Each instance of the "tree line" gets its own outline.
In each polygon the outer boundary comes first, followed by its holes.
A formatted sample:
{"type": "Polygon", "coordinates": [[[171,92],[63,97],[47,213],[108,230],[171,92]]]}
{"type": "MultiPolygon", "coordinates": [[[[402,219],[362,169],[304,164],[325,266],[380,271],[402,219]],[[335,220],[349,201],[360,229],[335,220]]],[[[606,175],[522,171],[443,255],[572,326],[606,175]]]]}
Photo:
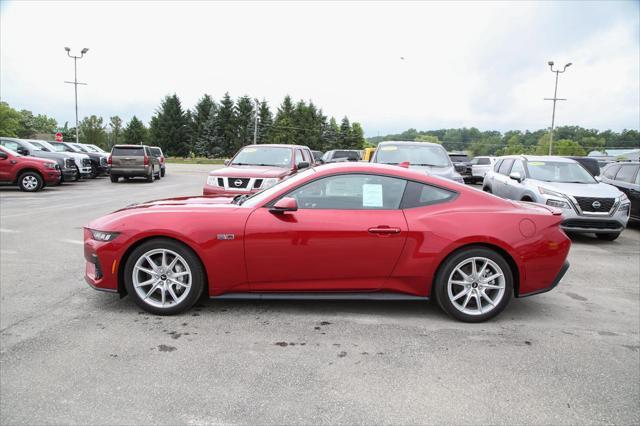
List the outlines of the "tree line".
{"type": "MultiPolygon", "coordinates": [[[[302,100],[294,103],[290,96],[286,96],[276,111],[272,112],[266,100],[259,101],[246,95],[235,100],[227,93],[218,102],[205,93],[192,110],[184,109],[177,94],[165,96],[147,126],[135,116],[125,125],[119,116],[110,117],[107,123],[102,117],[94,115],[84,118],[78,125],[80,142],[98,145],[107,150],[116,144],[147,144],[161,147],[165,155],[186,157],[191,156],[201,156],[218,158],[232,156],[238,149],[255,141],[261,144],[270,143],[307,145],[313,150],[327,151],[333,149],[362,149],[365,144],[364,131],[359,123],[350,121],[346,116],[338,123],[334,117],[329,118],[312,101],[306,102],[302,100]]],[[[59,128],[55,119],[40,115],[34,117],[29,110],[16,111],[4,102],[0,106],[0,135],[24,138],[32,138],[42,134],[51,135],[57,131],[61,132],[65,141],[75,141],[75,128],[69,127],[68,123],[59,128]]]]}
{"type": "MultiPolygon", "coordinates": [[[[532,131],[511,130],[504,133],[497,131],[481,131],[474,127],[470,128],[445,129],[422,131],[411,129],[401,133],[369,138],[367,142],[374,145],[385,140],[427,141],[441,143],[447,151],[464,151],[474,156],[483,155],[503,155],[522,154],[545,155],[549,153],[550,133],[549,129],[543,129],[532,131]]],[[[592,151],[601,151],[607,148],[640,148],[640,132],[636,130],[624,130],[617,132],[611,130],[601,131],[594,129],[588,129],[577,126],[564,126],[554,129],[553,147],[553,155],[572,155],[583,156],[592,151]]]]}

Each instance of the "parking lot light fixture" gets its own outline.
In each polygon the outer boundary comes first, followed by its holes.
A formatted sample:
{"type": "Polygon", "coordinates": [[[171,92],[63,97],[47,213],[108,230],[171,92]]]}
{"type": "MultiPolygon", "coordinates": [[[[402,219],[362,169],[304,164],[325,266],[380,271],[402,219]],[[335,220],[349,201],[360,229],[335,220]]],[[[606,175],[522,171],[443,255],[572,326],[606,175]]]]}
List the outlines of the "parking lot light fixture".
{"type": "Polygon", "coordinates": [[[74,81],[65,81],[65,83],[74,84],[75,94],[75,121],[76,139],[76,143],[79,143],[78,115],[78,106],[77,87],[80,83],[80,85],[86,85],[86,83],[81,83],[77,81],[77,60],[82,58],[88,51],[88,48],[82,48],[80,56],[75,56],[70,53],[71,49],[68,47],[64,47],[66,52],[69,57],[74,59],[74,81]]]}
{"type": "Polygon", "coordinates": [[[552,155],[553,136],[554,132],[555,124],[555,118],[556,102],[559,100],[566,101],[566,98],[557,98],[558,78],[560,73],[564,73],[568,67],[573,63],[569,62],[561,69],[554,70],[554,61],[548,61],[548,64],[552,72],[556,73],[555,85],[554,96],[553,98],[543,98],[546,100],[552,100],[553,102],[552,119],[551,126],[549,147],[549,151],[548,155],[552,155]]]}

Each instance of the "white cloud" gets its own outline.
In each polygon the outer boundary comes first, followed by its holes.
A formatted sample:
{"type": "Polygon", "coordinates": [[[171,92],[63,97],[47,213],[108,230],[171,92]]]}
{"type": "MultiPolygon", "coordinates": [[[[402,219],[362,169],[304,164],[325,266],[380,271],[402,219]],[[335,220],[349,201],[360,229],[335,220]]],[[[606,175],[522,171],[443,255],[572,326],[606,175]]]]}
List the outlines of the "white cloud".
{"type": "Polygon", "coordinates": [[[3,4],[0,26],[1,96],[14,106],[52,115],[62,122],[73,121],[73,86],[61,83],[73,78],[73,64],[62,48],[68,44],[76,51],[89,46],[90,52],[79,63],[79,79],[89,84],[80,88],[80,116],[96,113],[105,117],[117,114],[128,120],[134,113],[147,121],[165,94],[176,92],[188,108],[205,92],[219,99],[227,90],[235,97],[247,94],[270,100],[274,109],[285,94],[312,100],[328,114],[360,121],[369,135],[407,129],[470,126],[485,128],[540,128],[548,126],[551,105],[541,99],[552,94],[554,77],[545,66],[548,59],[575,63],[561,78],[559,94],[570,99],[558,107],[558,123],[617,129],[639,127],[638,3],[566,4],[540,3],[312,3],[177,3],[161,2],[57,3],[15,2],[3,4]]]}

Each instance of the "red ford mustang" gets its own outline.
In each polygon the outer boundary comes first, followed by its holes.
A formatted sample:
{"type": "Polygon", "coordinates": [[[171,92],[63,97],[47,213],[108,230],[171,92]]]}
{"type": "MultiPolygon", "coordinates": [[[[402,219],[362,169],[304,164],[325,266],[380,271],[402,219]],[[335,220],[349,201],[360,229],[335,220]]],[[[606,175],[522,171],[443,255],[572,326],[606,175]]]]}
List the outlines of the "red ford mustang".
{"type": "Polygon", "coordinates": [[[401,167],[358,163],[339,163],[309,169],[257,194],[226,198],[196,197],[154,201],[127,207],[91,222],[84,230],[86,267],[86,281],[95,289],[131,295],[140,307],[155,314],[177,314],[190,308],[205,291],[211,299],[247,298],[421,300],[435,298],[443,310],[459,320],[477,322],[491,318],[503,310],[513,296],[522,297],[554,289],[566,271],[570,241],[560,229],[561,213],[552,207],[510,201],[452,182],[401,167]]]}

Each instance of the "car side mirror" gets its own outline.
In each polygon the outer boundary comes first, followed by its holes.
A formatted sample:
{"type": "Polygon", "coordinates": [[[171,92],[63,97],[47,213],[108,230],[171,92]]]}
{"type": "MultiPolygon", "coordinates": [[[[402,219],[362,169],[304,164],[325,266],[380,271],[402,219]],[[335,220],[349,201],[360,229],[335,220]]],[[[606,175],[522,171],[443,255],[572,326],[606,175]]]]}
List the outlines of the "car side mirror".
{"type": "Polygon", "coordinates": [[[513,172],[508,176],[512,179],[515,180],[520,183],[521,181],[522,183],[523,178],[519,172],[513,172]]]}
{"type": "Polygon", "coordinates": [[[227,166],[230,164],[231,160],[229,159],[225,160],[224,161],[224,165],[227,166]]]}
{"type": "Polygon", "coordinates": [[[7,153],[3,152],[5,151],[0,151],[0,159],[7,159],[8,157],[7,153]]]}
{"type": "Polygon", "coordinates": [[[302,169],[310,167],[308,162],[300,162],[296,164],[297,169],[302,169]]]}
{"type": "Polygon", "coordinates": [[[15,151],[19,154],[28,156],[29,155],[29,151],[26,149],[22,147],[18,147],[17,151],[15,151]]]}
{"type": "Polygon", "coordinates": [[[288,197],[284,197],[276,202],[269,210],[272,213],[277,214],[281,214],[287,212],[293,212],[298,210],[298,206],[297,201],[295,198],[288,197]]]}

